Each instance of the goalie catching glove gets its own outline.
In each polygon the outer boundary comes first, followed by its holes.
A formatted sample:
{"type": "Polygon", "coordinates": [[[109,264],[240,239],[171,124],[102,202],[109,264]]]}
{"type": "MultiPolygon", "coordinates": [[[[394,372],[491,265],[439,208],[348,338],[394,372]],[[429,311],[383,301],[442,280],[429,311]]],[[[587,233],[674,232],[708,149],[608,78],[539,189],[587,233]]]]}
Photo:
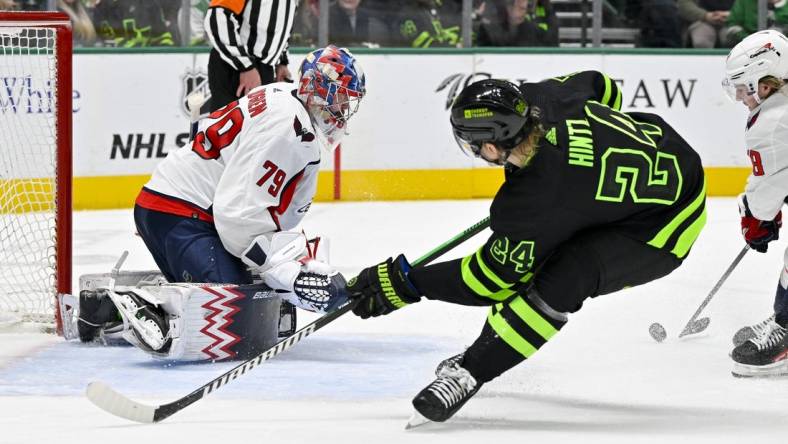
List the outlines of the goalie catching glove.
{"type": "Polygon", "coordinates": [[[351,279],[347,288],[351,298],[361,299],[352,312],[363,319],[388,314],[406,305],[418,302],[421,296],[416,288],[410,281],[407,275],[411,268],[405,256],[401,254],[394,259],[389,258],[384,262],[372,267],[362,270],[356,278],[351,279]]]}
{"type": "Polygon", "coordinates": [[[328,264],[316,259],[319,242],[314,243],[314,249],[309,248],[306,238],[302,233],[292,232],[277,232],[270,236],[262,235],[258,236],[243,253],[241,259],[255,274],[260,276],[264,283],[279,293],[283,299],[298,307],[312,312],[323,313],[330,312],[348,300],[345,279],[340,273],[328,264]]]}

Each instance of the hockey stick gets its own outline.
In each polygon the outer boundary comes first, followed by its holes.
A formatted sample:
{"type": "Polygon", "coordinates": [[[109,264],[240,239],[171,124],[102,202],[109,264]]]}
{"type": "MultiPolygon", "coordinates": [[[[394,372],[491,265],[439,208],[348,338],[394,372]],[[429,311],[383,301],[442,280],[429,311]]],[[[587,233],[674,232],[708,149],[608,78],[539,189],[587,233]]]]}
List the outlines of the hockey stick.
{"type": "Polygon", "coordinates": [[[714,287],[695,312],[682,331],[679,335],[679,338],[689,335],[700,333],[706,329],[710,322],[710,318],[706,317],[695,320],[708,304],[732,272],[737,266],[750,248],[746,243],[745,245],[731,264],[721,277],[714,287]]]}
{"type": "MultiPolygon", "coordinates": [[[[86,391],[88,399],[98,407],[114,415],[142,423],[154,423],[159,422],[178,412],[247,372],[291,347],[305,338],[353,309],[358,301],[349,301],[338,309],[319,318],[255,357],[238,365],[195,390],[191,393],[175,401],[161,405],[151,406],[136,402],[117,392],[106,384],[96,381],[89,384],[86,391]]],[[[413,262],[413,266],[426,265],[485,229],[491,224],[488,216],[413,262]]]]}

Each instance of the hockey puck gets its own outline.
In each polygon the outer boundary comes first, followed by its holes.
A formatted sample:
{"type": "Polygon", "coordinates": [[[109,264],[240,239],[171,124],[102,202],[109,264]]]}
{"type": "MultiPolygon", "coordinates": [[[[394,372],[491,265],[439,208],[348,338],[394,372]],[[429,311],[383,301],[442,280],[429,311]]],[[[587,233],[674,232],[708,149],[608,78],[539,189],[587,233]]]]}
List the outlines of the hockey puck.
{"type": "Polygon", "coordinates": [[[665,328],[661,324],[654,322],[656,323],[651,324],[649,328],[649,333],[652,338],[656,341],[661,343],[666,339],[667,335],[665,328]]]}

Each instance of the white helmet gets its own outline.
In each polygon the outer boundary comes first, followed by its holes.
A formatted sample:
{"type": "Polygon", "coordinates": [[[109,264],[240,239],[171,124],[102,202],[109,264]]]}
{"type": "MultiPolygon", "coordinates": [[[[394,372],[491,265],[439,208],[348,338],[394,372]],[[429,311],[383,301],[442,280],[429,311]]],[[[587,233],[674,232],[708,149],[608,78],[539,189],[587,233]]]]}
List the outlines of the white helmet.
{"type": "Polygon", "coordinates": [[[788,77],[788,38],[780,32],[772,30],[765,30],[749,35],[732,49],[727,57],[726,64],[726,76],[722,83],[724,90],[733,101],[741,100],[744,95],[750,95],[756,93],[758,88],[758,83],[763,77],[772,76],[782,80],[788,77]]]}

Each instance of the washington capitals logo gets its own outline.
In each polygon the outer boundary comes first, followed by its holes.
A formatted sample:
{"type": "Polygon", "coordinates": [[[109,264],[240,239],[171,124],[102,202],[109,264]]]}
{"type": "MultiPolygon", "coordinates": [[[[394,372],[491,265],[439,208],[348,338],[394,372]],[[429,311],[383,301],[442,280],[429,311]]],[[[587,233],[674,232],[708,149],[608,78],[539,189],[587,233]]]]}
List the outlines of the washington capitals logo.
{"type": "Polygon", "coordinates": [[[301,142],[309,142],[314,141],[315,137],[314,133],[309,132],[306,128],[305,129],[297,116],[294,119],[294,130],[297,137],[301,137],[301,142]]]}
{"type": "Polygon", "coordinates": [[[199,331],[214,341],[201,351],[214,360],[222,360],[236,357],[236,352],[231,348],[242,339],[229,330],[229,326],[234,322],[233,317],[240,309],[232,303],[243,298],[244,294],[227,287],[207,287],[202,289],[216,297],[201,306],[211,312],[205,317],[206,325],[199,331]]]}

